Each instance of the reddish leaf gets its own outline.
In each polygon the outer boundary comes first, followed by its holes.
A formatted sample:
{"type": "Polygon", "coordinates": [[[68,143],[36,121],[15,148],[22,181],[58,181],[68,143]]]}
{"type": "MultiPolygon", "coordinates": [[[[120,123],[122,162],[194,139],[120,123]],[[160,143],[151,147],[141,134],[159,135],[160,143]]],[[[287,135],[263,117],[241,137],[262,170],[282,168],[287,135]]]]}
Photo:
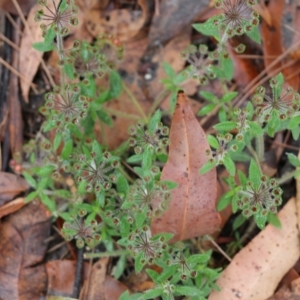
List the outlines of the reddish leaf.
{"type": "Polygon", "coordinates": [[[22,178],[21,177],[11,173],[1,172],[0,173],[0,205],[2,205],[7,202],[11,200],[17,195],[22,192],[23,192],[29,188],[29,186],[27,182],[22,178]]]}
{"type": "Polygon", "coordinates": [[[203,175],[199,175],[199,170],[207,160],[205,152],[209,147],[205,134],[194,115],[190,107],[185,95],[182,91],[178,93],[177,103],[173,117],[170,132],[170,146],[168,161],[163,169],[161,179],[173,181],[177,183],[178,187],[172,190],[172,198],[169,210],[166,211],[163,216],[152,221],[152,231],[154,235],[161,232],[170,232],[174,234],[172,241],[184,240],[203,235],[212,233],[220,226],[220,217],[215,208],[215,204],[217,195],[217,189],[216,170],[214,169],[203,175]]]}
{"type": "Polygon", "coordinates": [[[11,215],[1,224],[0,233],[1,238],[0,243],[0,299],[5,300],[20,299],[18,300],[33,299],[39,299],[45,293],[47,281],[45,267],[41,263],[47,248],[47,243],[42,242],[50,235],[50,214],[42,204],[37,202],[32,202],[16,213],[11,215]]]}

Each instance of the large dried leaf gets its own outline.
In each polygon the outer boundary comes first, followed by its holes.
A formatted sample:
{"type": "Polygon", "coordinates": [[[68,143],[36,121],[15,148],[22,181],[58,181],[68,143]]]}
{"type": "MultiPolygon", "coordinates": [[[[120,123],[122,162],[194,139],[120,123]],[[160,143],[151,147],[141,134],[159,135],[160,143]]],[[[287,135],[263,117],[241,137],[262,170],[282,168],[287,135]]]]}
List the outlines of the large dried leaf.
{"type": "Polygon", "coordinates": [[[170,138],[169,157],[167,163],[163,169],[161,179],[175,181],[179,186],[172,191],[172,198],[169,209],[165,212],[163,216],[153,220],[152,225],[152,230],[154,234],[161,232],[170,232],[174,234],[172,241],[184,240],[203,235],[212,233],[220,226],[220,217],[215,208],[215,204],[217,195],[217,189],[216,170],[214,169],[203,175],[199,175],[199,170],[207,160],[205,152],[209,148],[205,134],[194,115],[190,107],[185,94],[181,91],[179,93],[170,131],[170,138]]]}
{"type": "Polygon", "coordinates": [[[279,213],[278,216],[282,225],[281,229],[276,228],[270,224],[261,232],[245,247],[236,255],[230,264],[223,272],[216,284],[221,288],[220,292],[214,292],[210,295],[209,300],[264,300],[273,294],[279,282],[284,275],[295,263],[298,259],[300,254],[299,241],[299,232],[297,224],[297,220],[295,199],[293,197],[279,213]]]}
{"type": "Polygon", "coordinates": [[[14,214],[9,216],[2,224],[0,230],[0,286],[0,299],[5,300],[9,300],[16,299],[20,300],[31,299],[39,299],[45,293],[46,289],[47,279],[44,265],[41,263],[47,248],[47,243],[42,242],[50,235],[50,214],[42,204],[38,202],[32,202],[21,210],[14,214]]]}
{"type": "Polygon", "coordinates": [[[11,200],[16,196],[22,192],[26,191],[29,187],[28,183],[21,177],[17,175],[10,173],[4,172],[0,172],[0,206],[11,200]]]}
{"type": "Polygon", "coordinates": [[[287,286],[285,285],[277,291],[274,295],[267,299],[265,300],[299,300],[300,298],[300,278],[298,278],[291,282],[290,286],[287,286]]]}
{"type": "Polygon", "coordinates": [[[82,292],[79,299],[86,300],[95,300],[93,299],[102,300],[108,299],[111,300],[118,300],[120,296],[123,292],[127,290],[126,286],[117,280],[110,276],[106,275],[107,271],[107,265],[109,261],[109,257],[106,257],[101,259],[93,265],[91,272],[88,278],[85,282],[82,292]]]}

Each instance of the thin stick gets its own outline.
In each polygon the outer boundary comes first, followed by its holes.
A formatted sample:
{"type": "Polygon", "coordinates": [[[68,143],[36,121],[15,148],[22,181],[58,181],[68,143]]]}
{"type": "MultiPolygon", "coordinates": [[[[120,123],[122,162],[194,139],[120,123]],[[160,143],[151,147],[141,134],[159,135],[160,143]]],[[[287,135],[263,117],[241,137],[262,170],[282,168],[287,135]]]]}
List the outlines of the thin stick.
{"type": "Polygon", "coordinates": [[[19,51],[20,51],[20,48],[14,43],[6,37],[0,32],[0,39],[6,43],[7,44],[11,46],[14,50],[19,51]]]}
{"type": "Polygon", "coordinates": [[[36,88],[35,85],[22,74],[16,70],[11,66],[4,60],[0,57],[0,63],[6,67],[8,69],[14,74],[23,80],[29,82],[31,87],[35,93],[38,93],[36,88]]]}
{"type": "Polygon", "coordinates": [[[232,260],[226,253],[214,240],[211,236],[207,235],[206,236],[206,237],[218,250],[230,263],[232,260]]]}

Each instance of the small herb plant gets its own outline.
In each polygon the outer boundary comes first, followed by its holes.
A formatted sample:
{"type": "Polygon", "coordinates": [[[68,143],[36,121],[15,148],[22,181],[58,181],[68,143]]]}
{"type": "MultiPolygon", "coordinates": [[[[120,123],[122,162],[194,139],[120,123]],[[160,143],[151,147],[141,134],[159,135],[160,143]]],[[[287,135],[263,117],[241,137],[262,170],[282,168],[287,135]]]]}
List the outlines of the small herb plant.
{"type": "MultiPolygon", "coordinates": [[[[45,104],[40,111],[45,117],[43,132],[38,140],[27,145],[32,166],[23,174],[34,190],[27,197],[28,201],[38,198],[49,208],[55,218],[59,217],[65,220],[62,230],[63,237],[68,241],[75,240],[78,247],[93,249],[101,242],[109,252],[120,251],[120,262],[128,255],[133,256],[135,272],[139,272],[148,265],[154,264],[162,268],[160,273],[147,267],[146,271],[155,284],[154,288],[142,293],[130,295],[127,291],[119,299],[173,299],[177,296],[185,296],[193,300],[205,299],[217,287],[214,283],[220,271],[208,268],[211,253],[193,254],[184,243],[168,244],[173,234],[165,233],[153,236],[150,229],[151,219],[160,215],[167,209],[171,200],[170,192],[177,184],[160,180],[161,169],[157,166],[166,161],[169,129],[161,121],[161,113],[158,109],[150,118],[146,118],[127,129],[130,137],[126,145],[110,152],[96,140],[93,131],[94,124],[99,121],[109,126],[113,126],[113,121],[103,107],[103,103],[119,96],[123,86],[121,78],[114,68],[124,54],[124,46],[111,35],[102,35],[91,45],[83,41],[75,41],[71,50],[64,48],[63,37],[69,33],[69,26],[77,25],[77,9],[72,0],[62,0],[57,5],[54,1],[38,0],[41,7],[36,14],[35,20],[42,23],[44,41],[33,45],[35,49],[42,51],[57,50],[61,72],[59,85],[45,95],[45,104]],[[108,76],[109,86],[98,88],[95,79],[100,76],[108,76]],[[121,162],[124,158],[133,165],[134,176],[123,167],[121,162]],[[128,147],[134,150],[134,154],[128,157],[128,147]],[[50,133],[55,133],[55,137],[50,139],[50,133]],[[108,45],[111,53],[105,53],[108,45]]],[[[168,64],[163,65],[168,78],[163,80],[166,90],[171,92],[171,108],[174,109],[176,96],[182,82],[188,78],[196,78],[203,87],[211,80],[222,80],[225,94],[220,98],[204,90],[200,93],[207,103],[199,112],[200,117],[214,111],[218,113],[219,123],[213,127],[218,134],[206,136],[212,149],[207,151],[208,161],[199,172],[204,173],[217,166],[224,165],[230,174],[226,181],[232,189],[222,197],[218,204],[219,211],[231,203],[234,212],[240,210],[244,219],[253,216],[257,226],[263,229],[267,221],[279,225],[274,216],[282,202],[282,191],[277,180],[262,173],[265,134],[273,137],[278,131],[290,129],[295,139],[299,137],[300,110],[300,95],[284,85],[283,75],[279,74],[270,80],[270,88],[258,87],[251,100],[243,108],[234,107],[233,100],[238,96],[237,92],[227,92],[227,82],[232,78],[234,69],[227,48],[232,37],[245,34],[255,41],[260,43],[260,35],[258,30],[259,14],[252,9],[256,1],[246,0],[216,0],[215,5],[221,13],[202,24],[195,24],[194,28],[204,34],[212,36],[217,40],[217,47],[211,52],[206,45],[190,46],[180,54],[190,65],[177,76],[168,64]],[[249,174],[236,170],[236,161],[249,161],[249,174]]],[[[300,163],[295,155],[287,154],[292,165],[299,167],[300,163]]],[[[120,263],[115,274],[116,279],[124,272],[124,264],[120,263]]],[[[244,52],[245,46],[241,44],[233,49],[239,53],[244,52]]]]}

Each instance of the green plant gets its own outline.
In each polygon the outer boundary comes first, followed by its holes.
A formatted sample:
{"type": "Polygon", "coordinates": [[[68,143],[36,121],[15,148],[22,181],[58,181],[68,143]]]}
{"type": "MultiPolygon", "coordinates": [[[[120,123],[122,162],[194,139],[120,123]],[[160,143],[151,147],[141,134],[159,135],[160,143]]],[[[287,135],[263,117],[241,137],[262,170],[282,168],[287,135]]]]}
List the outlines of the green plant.
{"type": "MultiPolygon", "coordinates": [[[[59,64],[61,69],[60,85],[45,95],[45,105],[40,109],[46,119],[43,125],[43,132],[55,131],[55,138],[50,141],[42,134],[42,140],[28,143],[27,147],[31,153],[30,160],[32,166],[23,174],[34,190],[27,197],[28,202],[38,197],[49,209],[55,218],[60,217],[66,220],[61,231],[67,241],[75,239],[78,247],[84,247],[86,243],[92,249],[102,242],[110,253],[121,251],[120,260],[124,260],[125,255],[131,255],[134,259],[135,272],[140,272],[147,264],[154,264],[162,268],[160,273],[150,269],[146,270],[155,284],[154,288],[142,294],[129,295],[127,291],[119,299],[152,299],[159,296],[163,299],[173,299],[177,296],[186,296],[190,299],[206,299],[212,289],[217,289],[215,282],[220,270],[207,267],[212,253],[195,254],[183,243],[168,244],[173,234],[164,233],[153,236],[150,227],[152,218],[159,216],[168,208],[172,189],[176,187],[176,183],[160,180],[161,168],[157,166],[166,161],[169,129],[161,121],[162,116],[160,110],[127,129],[130,137],[127,143],[111,153],[96,140],[93,131],[94,124],[98,121],[110,126],[114,123],[103,107],[103,103],[119,96],[124,86],[119,75],[114,69],[124,52],[122,44],[111,36],[101,36],[91,45],[83,41],[75,41],[71,49],[64,49],[63,38],[69,31],[69,25],[77,25],[77,9],[72,0],[64,0],[50,8],[47,0],[40,0],[41,9],[36,14],[36,21],[42,21],[44,42],[34,44],[34,48],[43,51],[57,50],[59,57],[59,64]],[[106,75],[109,79],[109,86],[98,88],[94,79],[106,75]],[[120,162],[125,159],[133,165],[134,175],[126,170],[120,162]],[[75,190],[65,186],[65,177],[71,178],[75,185],[75,190]],[[134,149],[134,155],[128,156],[130,147],[134,149]],[[42,149],[43,157],[37,154],[37,148],[42,149]],[[109,45],[111,52],[106,54],[105,46],[109,45]]],[[[195,78],[203,85],[214,79],[221,80],[225,95],[219,98],[206,90],[199,93],[208,103],[199,112],[200,117],[213,112],[218,112],[219,123],[214,126],[218,134],[206,136],[213,150],[207,151],[208,161],[199,172],[204,173],[217,166],[224,165],[230,174],[226,180],[231,190],[223,196],[218,204],[219,211],[231,203],[234,212],[242,210],[241,222],[252,216],[259,227],[263,229],[267,221],[278,225],[278,220],[274,217],[278,207],[282,202],[281,196],[282,192],[278,184],[287,178],[299,175],[294,171],[278,181],[263,174],[264,135],[274,136],[277,131],[290,129],[295,139],[299,136],[300,95],[289,88],[283,88],[284,76],[280,74],[270,80],[272,95],[267,95],[265,87],[258,87],[251,101],[241,108],[234,107],[233,100],[238,96],[237,92],[228,92],[227,83],[233,77],[233,63],[226,49],[227,42],[234,36],[245,34],[257,42],[261,41],[257,27],[259,16],[252,8],[256,1],[237,0],[234,5],[230,0],[215,1],[215,5],[222,13],[202,24],[195,24],[194,28],[202,33],[213,36],[218,42],[216,49],[211,51],[204,45],[190,46],[180,54],[190,65],[177,76],[169,64],[164,64],[164,69],[168,77],[162,81],[167,91],[171,93],[171,111],[175,107],[177,92],[181,89],[180,84],[188,78],[195,78]],[[250,161],[248,177],[241,171],[236,172],[236,161],[250,161]]],[[[292,165],[299,167],[300,163],[295,155],[287,154],[292,165]]],[[[234,49],[239,53],[244,51],[245,45],[239,45],[234,49]]],[[[122,276],[124,263],[115,276],[122,276]]]]}

